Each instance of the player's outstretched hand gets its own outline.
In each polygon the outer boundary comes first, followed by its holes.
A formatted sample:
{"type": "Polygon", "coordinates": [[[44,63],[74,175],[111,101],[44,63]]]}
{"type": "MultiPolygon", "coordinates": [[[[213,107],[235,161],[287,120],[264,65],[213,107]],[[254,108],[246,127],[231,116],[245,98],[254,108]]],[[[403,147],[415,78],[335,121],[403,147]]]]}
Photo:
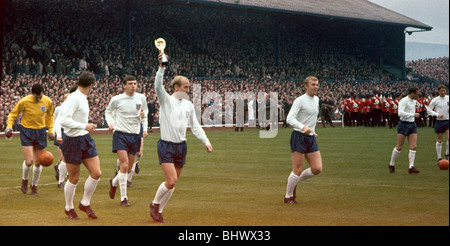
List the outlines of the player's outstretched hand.
{"type": "MultiPolygon", "coordinates": [[[[160,67],[164,68],[167,66],[163,65],[162,64],[162,56],[164,55],[161,51],[158,56],[158,60],[159,60],[160,67]]],[[[166,56],[168,57],[167,54],[166,56]]]]}
{"type": "Polygon", "coordinates": [[[213,147],[211,145],[207,145],[206,147],[206,151],[208,152],[212,152],[213,151],[213,147]]]}

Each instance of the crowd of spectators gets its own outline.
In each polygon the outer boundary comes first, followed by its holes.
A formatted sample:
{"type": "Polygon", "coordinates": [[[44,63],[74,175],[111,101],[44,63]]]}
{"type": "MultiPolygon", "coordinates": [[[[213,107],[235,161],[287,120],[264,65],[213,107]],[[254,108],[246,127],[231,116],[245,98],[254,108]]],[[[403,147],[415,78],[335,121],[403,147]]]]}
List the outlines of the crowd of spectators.
{"type": "Polygon", "coordinates": [[[444,57],[440,58],[429,58],[421,59],[413,61],[407,61],[405,66],[412,68],[412,75],[417,78],[421,81],[439,83],[445,82],[449,83],[449,57],[444,57]]]}
{"type": "MultiPolygon", "coordinates": [[[[353,45],[337,40],[332,41],[314,36],[305,27],[302,31],[306,35],[299,35],[295,25],[281,25],[265,15],[261,14],[171,6],[154,5],[153,1],[134,1],[131,13],[132,29],[130,58],[126,54],[126,18],[124,1],[104,0],[64,1],[60,0],[26,1],[8,0],[7,5],[15,11],[5,11],[5,26],[0,105],[0,130],[4,130],[7,116],[19,99],[28,94],[33,83],[41,83],[44,87],[45,94],[51,98],[56,106],[61,104],[62,93],[73,85],[81,71],[93,71],[98,77],[94,93],[89,98],[91,109],[90,121],[105,128],[104,110],[112,97],[122,92],[121,79],[125,73],[137,76],[140,90],[149,100],[156,101],[154,89],[154,77],[157,67],[157,52],[153,40],[163,36],[167,42],[166,52],[170,58],[170,66],[166,73],[168,79],[180,74],[191,78],[191,84],[202,84],[202,94],[213,91],[219,93],[224,101],[224,93],[237,91],[250,92],[278,92],[280,101],[291,102],[304,91],[300,81],[311,74],[321,78],[319,98],[329,94],[336,103],[345,95],[350,93],[365,94],[378,90],[381,94],[404,93],[411,84],[420,87],[424,93],[430,94],[435,91],[436,83],[448,83],[448,58],[419,60],[406,64],[412,67],[415,74],[429,78],[416,82],[395,80],[393,76],[383,71],[378,65],[363,57],[353,45]],[[284,29],[280,33],[282,41],[278,56],[274,30],[278,28],[284,29]]],[[[156,113],[154,125],[159,120],[156,113]]]]}
{"type": "MultiPolygon", "coordinates": [[[[41,83],[44,87],[45,94],[53,100],[54,106],[61,105],[64,92],[72,85],[76,83],[76,77],[44,74],[42,75],[22,75],[14,76],[6,75],[2,81],[0,103],[2,107],[0,111],[0,131],[5,129],[7,116],[20,99],[29,93],[34,83],[41,83]]],[[[221,96],[222,102],[222,112],[225,112],[225,92],[252,92],[256,94],[259,92],[277,92],[279,100],[292,104],[293,100],[304,92],[302,84],[292,80],[271,80],[267,79],[262,81],[254,79],[234,79],[230,78],[216,79],[207,79],[193,78],[191,81],[192,86],[196,84],[201,86],[201,96],[208,92],[216,92],[221,96]]],[[[319,98],[324,98],[327,94],[337,104],[343,97],[351,92],[362,95],[372,94],[374,89],[383,95],[391,95],[397,93],[405,93],[410,86],[418,86],[422,92],[431,96],[435,91],[435,86],[429,83],[420,83],[408,81],[389,82],[377,81],[358,82],[350,81],[325,81],[320,82],[319,98]]],[[[96,82],[94,92],[88,97],[91,108],[90,121],[98,125],[99,128],[107,127],[104,117],[104,111],[110,100],[113,96],[123,92],[121,84],[121,79],[118,75],[114,76],[99,77],[96,82]]],[[[138,76],[139,86],[139,91],[146,95],[147,99],[156,103],[156,113],[153,124],[154,126],[158,126],[159,107],[154,89],[154,76],[138,76]]],[[[167,80],[165,84],[167,91],[170,91],[169,84],[167,80]]],[[[18,121],[15,126],[15,130],[17,130],[17,124],[20,124],[20,116],[18,121]]],[[[197,96],[191,94],[191,102],[197,96]]],[[[203,104],[203,109],[208,105],[203,104]]]]}

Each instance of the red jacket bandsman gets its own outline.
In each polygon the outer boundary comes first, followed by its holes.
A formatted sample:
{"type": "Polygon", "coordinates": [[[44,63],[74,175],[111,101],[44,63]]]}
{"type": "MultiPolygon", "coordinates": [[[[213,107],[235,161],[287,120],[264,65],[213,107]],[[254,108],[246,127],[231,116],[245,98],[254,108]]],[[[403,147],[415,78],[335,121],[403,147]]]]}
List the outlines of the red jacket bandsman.
{"type": "Polygon", "coordinates": [[[426,97],[422,97],[422,111],[427,111],[427,107],[430,103],[430,100],[426,97]]]}
{"type": "Polygon", "coordinates": [[[343,109],[344,113],[346,113],[350,112],[351,100],[350,98],[345,98],[342,102],[343,109]]]}
{"type": "Polygon", "coordinates": [[[352,97],[351,102],[351,112],[354,113],[360,112],[360,100],[356,99],[353,99],[352,97]]]}
{"type": "Polygon", "coordinates": [[[390,110],[391,114],[398,114],[398,106],[399,100],[397,99],[393,99],[392,101],[391,99],[390,106],[390,110]]]}
{"type": "Polygon", "coordinates": [[[366,114],[371,112],[372,99],[368,98],[364,99],[363,98],[362,107],[362,113],[366,114]]]}
{"type": "Polygon", "coordinates": [[[372,109],[381,109],[382,107],[380,98],[376,95],[371,99],[372,101],[372,109]]]}
{"type": "Polygon", "coordinates": [[[391,98],[387,98],[383,100],[383,106],[382,111],[384,112],[389,111],[390,113],[390,107],[392,99],[391,98]]]}
{"type": "Polygon", "coordinates": [[[416,113],[421,113],[423,111],[423,107],[422,100],[424,98],[419,98],[416,102],[416,110],[415,108],[416,113]]]}

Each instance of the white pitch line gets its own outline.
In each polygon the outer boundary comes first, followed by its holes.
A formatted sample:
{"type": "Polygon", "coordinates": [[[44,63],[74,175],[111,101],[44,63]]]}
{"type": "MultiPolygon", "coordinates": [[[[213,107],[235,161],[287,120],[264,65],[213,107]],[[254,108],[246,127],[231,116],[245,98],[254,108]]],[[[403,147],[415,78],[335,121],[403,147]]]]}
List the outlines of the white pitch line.
{"type": "MultiPolygon", "coordinates": [[[[329,182],[319,181],[321,182],[315,181],[305,181],[309,184],[331,186],[349,186],[370,187],[393,188],[397,188],[415,190],[429,190],[448,191],[449,187],[445,188],[433,187],[424,187],[404,186],[385,184],[369,184],[347,183],[329,182]]],[[[200,178],[222,179],[237,180],[244,181],[267,182],[280,182],[280,180],[267,180],[263,179],[243,178],[230,177],[220,176],[194,176],[200,178]]],[[[22,186],[15,186],[13,187],[0,187],[0,190],[18,189],[22,186]]],[[[42,184],[38,184],[38,186],[43,186],[56,185],[58,182],[51,182],[53,183],[42,184]]],[[[139,174],[139,176],[152,176],[152,174],[139,174]]],[[[195,177],[193,176],[184,176],[187,177],[195,177]]],[[[84,179],[80,178],[80,181],[84,179]]]]}
{"type": "MultiPolygon", "coordinates": [[[[438,190],[445,191],[449,190],[449,187],[445,188],[433,187],[425,187],[403,186],[396,185],[382,184],[369,184],[347,183],[342,183],[326,182],[320,181],[322,182],[308,180],[306,183],[318,185],[327,185],[334,186],[338,185],[345,186],[350,186],[371,187],[377,187],[394,188],[398,188],[416,190],[438,190]]],[[[266,182],[280,182],[280,180],[266,180],[262,179],[242,178],[231,177],[219,176],[197,176],[195,177],[204,178],[223,179],[238,180],[245,181],[266,182]]],[[[285,180],[281,181],[285,183],[285,180]]]]}
{"type": "MultiPolygon", "coordinates": [[[[16,186],[12,187],[0,187],[0,190],[4,190],[15,189],[19,189],[22,187],[20,186],[16,186]]],[[[38,183],[38,187],[40,186],[44,186],[55,185],[58,183],[56,182],[53,183],[41,184],[38,183]]]]}

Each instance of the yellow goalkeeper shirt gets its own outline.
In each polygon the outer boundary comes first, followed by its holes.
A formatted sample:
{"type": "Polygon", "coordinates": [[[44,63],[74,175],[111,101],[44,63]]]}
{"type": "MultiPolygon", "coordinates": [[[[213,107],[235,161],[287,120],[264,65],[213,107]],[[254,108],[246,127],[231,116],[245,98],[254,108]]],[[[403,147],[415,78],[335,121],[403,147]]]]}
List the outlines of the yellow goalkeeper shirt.
{"type": "Polygon", "coordinates": [[[33,95],[28,95],[20,100],[8,116],[7,127],[12,128],[15,120],[19,114],[23,112],[22,120],[21,122],[22,126],[31,129],[41,129],[47,126],[48,133],[53,133],[53,117],[54,119],[53,110],[53,105],[52,100],[48,97],[44,95],[39,102],[35,102],[33,95]]]}

